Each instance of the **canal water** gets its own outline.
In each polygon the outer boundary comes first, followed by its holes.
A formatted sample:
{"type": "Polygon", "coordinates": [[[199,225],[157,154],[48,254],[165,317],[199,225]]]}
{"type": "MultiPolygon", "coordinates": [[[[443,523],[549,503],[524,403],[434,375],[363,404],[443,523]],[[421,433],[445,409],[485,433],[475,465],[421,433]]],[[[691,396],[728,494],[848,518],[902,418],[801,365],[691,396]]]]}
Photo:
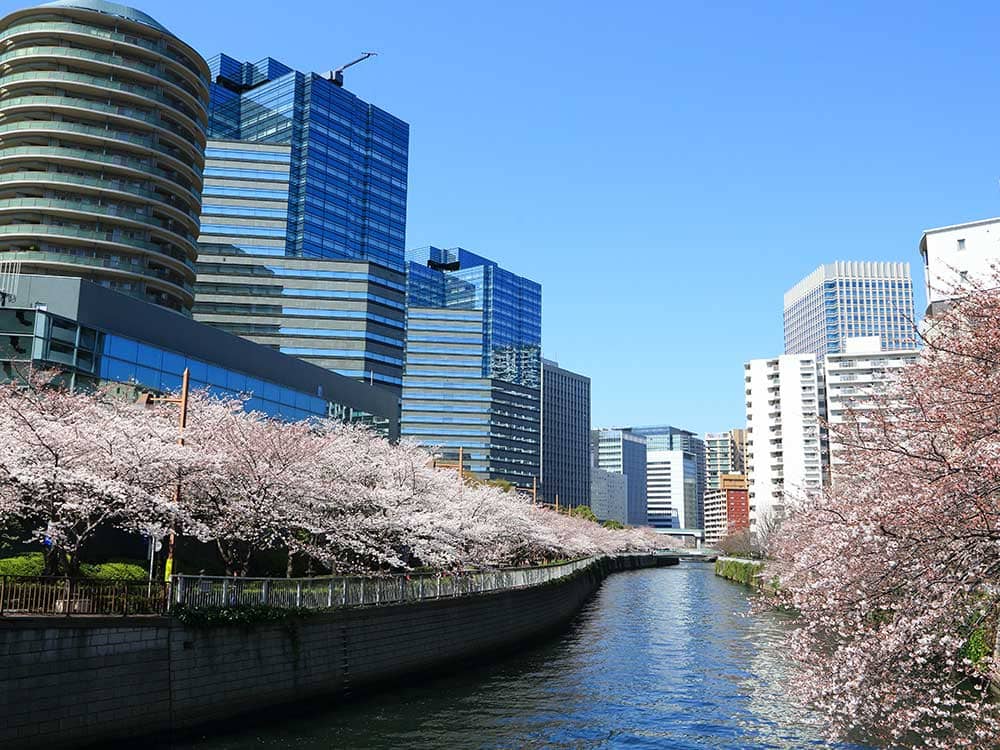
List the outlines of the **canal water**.
{"type": "Polygon", "coordinates": [[[422,684],[406,685],[320,713],[191,740],[175,746],[200,750],[301,749],[446,750],[476,748],[589,750],[593,748],[662,748],[667,750],[859,747],[825,743],[820,717],[797,709],[787,700],[788,668],[781,656],[781,635],[789,623],[779,615],[745,616],[749,605],[749,589],[715,577],[710,564],[691,562],[677,566],[611,575],[564,635],[521,654],[422,684]]]}

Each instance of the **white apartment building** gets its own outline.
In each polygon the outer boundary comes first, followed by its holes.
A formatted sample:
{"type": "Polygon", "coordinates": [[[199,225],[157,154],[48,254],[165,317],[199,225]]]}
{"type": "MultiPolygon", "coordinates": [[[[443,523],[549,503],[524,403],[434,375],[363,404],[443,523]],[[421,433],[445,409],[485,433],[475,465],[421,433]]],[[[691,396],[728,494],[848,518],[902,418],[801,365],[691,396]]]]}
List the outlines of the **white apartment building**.
{"type": "Polygon", "coordinates": [[[761,519],[769,515],[781,516],[789,503],[811,492],[819,491],[823,487],[824,463],[820,418],[825,408],[821,369],[814,354],[781,355],[772,359],[755,359],[745,364],[745,383],[747,428],[746,457],[749,488],[750,522],[752,531],[761,519]]]}
{"type": "Polygon", "coordinates": [[[592,511],[600,521],[613,520],[623,524],[628,524],[627,508],[628,498],[628,477],[624,474],[591,467],[591,491],[590,506],[592,511]]]}
{"type": "Polygon", "coordinates": [[[706,491],[705,500],[705,545],[714,546],[718,541],[727,536],[728,530],[727,495],[726,491],[721,489],[711,489],[706,491]]]}
{"type": "Polygon", "coordinates": [[[844,461],[839,455],[842,450],[838,445],[835,426],[844,422],[847,411],[851,409],[860,414],[873,407],[873,397],[885,388],[899,370],[919,358],[919,351],[883,351],[878,337],[860,337],[847,339],[845,353],[829,355],[825,358],[826,418],[831,428],[830,439],[830,465],[831,481],[837,482],[838,466],[844,461]]]}
{"type": "Polygon", "coordinates": [[[996,272],[993,266],[1000,263],[1000,217],[925,230],[920,242],[920,252],[924,263],[927,298],[927,315],[933,315],[934,308],[955,297],[957,287],[982,287],[991,288],[996,285],[996,272]]]}

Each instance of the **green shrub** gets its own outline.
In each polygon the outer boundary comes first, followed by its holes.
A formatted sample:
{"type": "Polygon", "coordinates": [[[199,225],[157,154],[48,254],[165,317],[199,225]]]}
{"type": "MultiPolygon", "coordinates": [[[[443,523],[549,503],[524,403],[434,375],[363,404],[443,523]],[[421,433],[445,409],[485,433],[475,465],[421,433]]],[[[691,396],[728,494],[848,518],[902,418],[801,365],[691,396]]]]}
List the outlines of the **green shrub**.
{"type": "Polygon", "coordinates": [[[19,576],[41,576],[44,571],[44,559],[43,554],[38,552],[12,557],[0,559],[0,575],[19,576]]]}
{"type": "Polygon", "coordinates": [[[986,626],[980,626],[972,631],[965,645],[962,650],[962,657],[969,659],[973,665],[978,665],[983,659],[992,655],[993,649],[992,638],[986,626]]]}
{"type": "Polygon", "coordinates": [[[81,572],[84,577],[104,580],[124,580],[143,581],[148,580],[148,570],[142,565],[124,561],[115,561],[97,564],[85,564],[81,566],[81,572]]]}
{"type": "Polygon", "coordinates": [[[171,615],[184,624],[193,627],[205,627],[235,625],[246,626],[273,623],[285,623],[323,614],[324,610],[315,610],[303,608],[285,608],[266,605],[246,605],[227,607],[212,606],[200,607],[190,607],[178,604],[171,609],[171,615]]]}

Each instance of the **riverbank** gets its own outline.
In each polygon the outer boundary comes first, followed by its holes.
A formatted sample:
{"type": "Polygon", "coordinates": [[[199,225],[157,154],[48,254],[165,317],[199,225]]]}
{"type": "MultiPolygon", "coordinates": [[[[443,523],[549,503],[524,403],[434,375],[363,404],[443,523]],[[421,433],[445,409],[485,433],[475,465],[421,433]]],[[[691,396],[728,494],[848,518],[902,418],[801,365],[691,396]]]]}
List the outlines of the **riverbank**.
{"type": "Polygon", "coordinates": [[[404,678],[412,680],[472,658],[488,657],[555,632],[566,624],[612,572],[661,566],[666,559],[648,554],[598,558],[572,575],[537,586],[406,603],[340,609],[276,623],[194,627],[166,617],[130,618],[0,618],[0,702],[0,744],[8,748],[68,748],[117,742],[145,735],[161,735],[305,700],[328,699],[332,705],[357,691],[404,678]]]}
{"type": "Polygon", "coordinates": [[[714,566],[715,575],[733,581],[758,589],[763,587],[763,572],[765,565],[763,561],[740,558],[720,557],[715,561],[714,566]]]}

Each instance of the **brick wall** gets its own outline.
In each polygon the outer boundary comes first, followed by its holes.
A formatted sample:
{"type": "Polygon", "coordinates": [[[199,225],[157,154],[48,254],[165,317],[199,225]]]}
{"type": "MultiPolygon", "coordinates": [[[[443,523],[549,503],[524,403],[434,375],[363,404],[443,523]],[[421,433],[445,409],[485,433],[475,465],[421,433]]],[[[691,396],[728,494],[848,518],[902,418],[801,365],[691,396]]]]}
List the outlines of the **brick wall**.
{"type": "Polygon", "coordinates": [[[612,570],[656,565],[655,558],[632,558],[601,563],[569,579],[529,589],[397,605],[349,609],[285,624],[248,627],[189,628],[163,618],[134,619],[92,618],[0,618],[0,748],[63,748],[184,728],[277,704],[318,696],[340,697],[351,690],[451,663],[463,658],[489,654],[565,625],[612,570]]]}

